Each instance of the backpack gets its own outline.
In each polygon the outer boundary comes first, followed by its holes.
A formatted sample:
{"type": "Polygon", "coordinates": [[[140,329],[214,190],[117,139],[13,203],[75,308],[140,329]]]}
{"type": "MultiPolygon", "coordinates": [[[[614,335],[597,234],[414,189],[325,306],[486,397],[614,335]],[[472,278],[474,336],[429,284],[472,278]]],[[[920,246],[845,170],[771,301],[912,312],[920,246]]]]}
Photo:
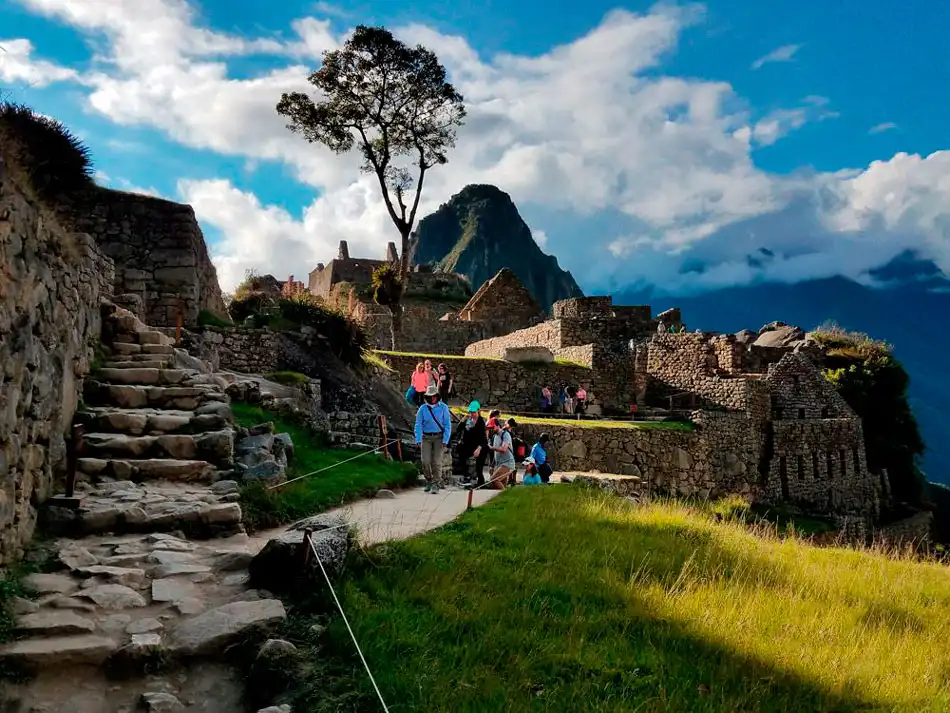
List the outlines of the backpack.
{"type": "Polygon", "coordinates": [[[405,395],[405,400],[410,404],[414,404],[414,400],[417,392],[414,386],[410,386],[405,395]]]}

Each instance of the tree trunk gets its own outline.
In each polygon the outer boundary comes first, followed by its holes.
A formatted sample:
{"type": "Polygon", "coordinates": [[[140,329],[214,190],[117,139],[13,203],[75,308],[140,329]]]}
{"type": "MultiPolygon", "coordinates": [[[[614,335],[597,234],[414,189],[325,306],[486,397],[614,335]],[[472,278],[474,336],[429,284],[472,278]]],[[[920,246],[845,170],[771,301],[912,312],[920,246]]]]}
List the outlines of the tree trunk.
{"type": "Polygon", "coordinates": [[[398,351],[397,342],[398,335],[401,335],[402,321],[402,306],[400,302],[395,304],[390,304],[389,307],[391,314],[391,333],[392,345],[391,349],[394,351],[398,351]]]}
{"type": "Polygon", "coordinates": [[[410,231],[401,232],[401,250],[399,276],[405,290],[408,285],[409,273],[410,263],[409,265],[410,251],[410,231]]]}

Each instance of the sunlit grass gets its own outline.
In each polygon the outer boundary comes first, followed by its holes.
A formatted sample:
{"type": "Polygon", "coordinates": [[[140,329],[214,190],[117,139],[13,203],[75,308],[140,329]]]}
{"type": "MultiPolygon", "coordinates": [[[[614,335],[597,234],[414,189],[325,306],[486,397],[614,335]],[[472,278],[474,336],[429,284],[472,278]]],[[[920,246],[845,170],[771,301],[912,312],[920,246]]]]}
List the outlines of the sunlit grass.
{"type": "MultiPolygon", "coordinates": [[[[695,431],[695,426],[692,422],[684,421],[625,421],[561,418],[547,418],[503,413],[500,415],[506,419],[512,415],[518,423],[577,428],[625,429],[632,430],[657,429],[684,431],[695,431]]],[[[465,416],[468,408],[455,406],[450,408],[453,413],[458,416],[465,416]]],[[[483,410],[482,415],[487,419],[489,411],[483,410]]]]}
{"type": "MultiPolygon", "coordinates": [[[[389,705],[398,711],[455,712],[785,711],[950,711],[950,572],[943,566],[853,550],[812,547],[796,539],[752,532],[742,522],[715,521],[712,512],[671,503],[638,505],[573,486],[514,489],[435,532],[405,541],[372,548],[355,561],[337,592],[389,705]]],[[[371,710],[373,695],[342,622],[336,621],[317,643],[303,636],[297,643],[322,647],[294,710],[371,710]]]]}

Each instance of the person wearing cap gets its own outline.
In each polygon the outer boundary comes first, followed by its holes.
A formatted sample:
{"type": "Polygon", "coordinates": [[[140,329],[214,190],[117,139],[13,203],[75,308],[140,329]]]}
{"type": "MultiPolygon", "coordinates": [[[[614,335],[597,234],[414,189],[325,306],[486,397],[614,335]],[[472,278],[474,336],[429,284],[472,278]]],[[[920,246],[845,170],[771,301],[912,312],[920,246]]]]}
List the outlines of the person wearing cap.
{"type": "Polygon", "coordinates": [[[528,456],[524,461],[525,469],[524,475],[522,481],[523,485],[527,486],[534,485],[540,485],[542,481],[537,469],[536,463],[532,457],[528,456]]]}
{"type": "Polygon", "coordinates": [[[515,471],[516,466],[514,454],[512,438],[503,421],[499,418],[494,420],[494,433],[491,443],[491,449],[494,453],[495,465],[492,475],[492,482],[495,489],[502,490],[506,487],[515,471]]]}
{"type": "Polygon", "coordinates": [[[508,486],[515,486],[517,483],[517,475],[516,468],[518,460],[524,457],[525,447],[524,441],[518,438],[515,430],[517,423],[513,417],[509,417],[504,423],[503,429],[507,432],[511,440],[511,450],[515,463],[508,477],[508,486]]]}
{"type": "Polygon", "coordinates": [[[463,422],[458,448],[458,454],[461,460],[466,464],[465,481],[470,482],[470,475],[467,469],[468,458],[475,458],[475,486],[485,485],[484,470],[485,464],[489,453],[487,428],[484,420],[480,413],[480,402],[473,401],[469,404],[467,417],[463,422]]]}
{"type": "Polygon", "coordinates": [[[423,473],[427,483],[425,490],[434,494],[439,492],[442,482],[442,460],[452,436],[452,419],[447,405],[440,400],[437,384],[429,384],[424,393],[425,402],[418,408],[414,432],[416,445],[420,446],[423,473]]]}

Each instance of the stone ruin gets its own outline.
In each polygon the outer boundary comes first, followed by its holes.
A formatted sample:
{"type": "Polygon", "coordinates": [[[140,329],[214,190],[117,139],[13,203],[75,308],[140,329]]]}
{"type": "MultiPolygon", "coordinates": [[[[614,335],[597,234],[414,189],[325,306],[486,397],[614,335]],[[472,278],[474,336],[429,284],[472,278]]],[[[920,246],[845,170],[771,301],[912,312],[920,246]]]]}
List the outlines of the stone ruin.
{"type": "MultiPolygon", "coordinates": [[[[472,294],[467,278],[458,274],[434,271],[429,266],[417,265],[413,269],[408,290],[403,299],[403,329],[398,347],[402,351],[426,351],[449,354],[460,353],[473,341],[507,333],[540,322],[545,313],[512,271],[504,268],[472,294]]],[[[396,262],[396,245],[390,242],[385,260],[350,258],[347,241],[341,241],[336,259],[325,265],[321,263],[309,274],[308,291],[347,313],[361,323],[375,346],[381,349],[391,349],[391,314],[387,308],[374,303],[371,290],[372,273],[377,267],[396,262]]]]}

